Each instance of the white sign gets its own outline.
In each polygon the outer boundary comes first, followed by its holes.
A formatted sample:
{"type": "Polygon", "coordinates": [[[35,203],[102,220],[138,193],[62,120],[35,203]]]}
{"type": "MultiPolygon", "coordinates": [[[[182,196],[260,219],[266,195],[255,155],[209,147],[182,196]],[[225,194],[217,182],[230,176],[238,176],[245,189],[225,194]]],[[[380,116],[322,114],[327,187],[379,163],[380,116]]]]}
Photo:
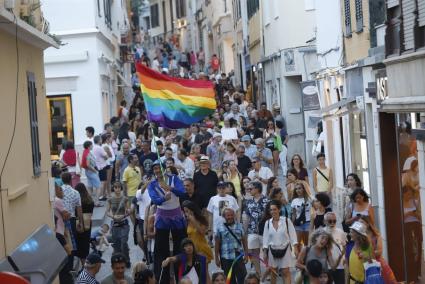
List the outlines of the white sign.
{"type": "Polygon", "coordinates": [[[222,141],[226,141],[236,139],[238,139],[238,135],[237,130],[236,128],[222,128],[221,131],[222,137],[222,141]]]}

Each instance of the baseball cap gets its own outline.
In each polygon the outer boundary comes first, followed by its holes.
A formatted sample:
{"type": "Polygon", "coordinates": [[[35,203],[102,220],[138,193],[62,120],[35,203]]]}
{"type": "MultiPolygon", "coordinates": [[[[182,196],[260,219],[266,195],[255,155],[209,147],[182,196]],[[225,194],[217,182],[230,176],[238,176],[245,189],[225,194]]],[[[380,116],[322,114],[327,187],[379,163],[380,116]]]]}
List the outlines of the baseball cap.
{"type": "Polygon", "coordinates": [[[217,188],[227,187],[227,183],[223,181],[219,181],[217,185],[217,188]]]}
{"type": "Polygon", "coordinates": [[[95,253],[90,253],[87,257],[86,259],[86,263],[89,264],[93,265],[99,263],[105,263],[105,260],[102,259],[99,254],[95,253]]]}
{"type": "Polygon", "coordinates": [[[242,142],[250,141],[251,139],[249,135],[244,135],[241,139],[242,142]]]}
{"type": "Polygon", "coordinates": [[[115,253],[117,254],[113,254],[111,258],[111,264],[118,263],[126,263],[127,261],[124,255],[120,253],[115,253]]]}
{"type": "Polygon", "coordinates": [[[153,162],[151,167],[152,169],[156,166],[159,165],[160,167],[161,163],[159,160],[157,160],[153,162]]]}

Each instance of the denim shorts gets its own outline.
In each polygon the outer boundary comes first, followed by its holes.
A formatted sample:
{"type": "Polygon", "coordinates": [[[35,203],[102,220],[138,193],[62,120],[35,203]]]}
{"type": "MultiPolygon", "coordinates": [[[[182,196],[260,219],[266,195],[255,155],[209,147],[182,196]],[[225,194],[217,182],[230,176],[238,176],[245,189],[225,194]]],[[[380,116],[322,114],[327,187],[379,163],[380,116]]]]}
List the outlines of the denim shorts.
{"type": "Polygon", "coordinates": [[[310,221],[305,223],[304,224],[299,226],[295,226],[295,230],[298,231],[305,232],[309,232],[310,228],[310,221]]]}
{"type": "Polygon", "coordinates": [[[100,187],[100,180],[98,174],[94,172],[87,170],[85,172],[87,179],[87,183],[88,187],[93,188],[99,189],[100,187]]]}

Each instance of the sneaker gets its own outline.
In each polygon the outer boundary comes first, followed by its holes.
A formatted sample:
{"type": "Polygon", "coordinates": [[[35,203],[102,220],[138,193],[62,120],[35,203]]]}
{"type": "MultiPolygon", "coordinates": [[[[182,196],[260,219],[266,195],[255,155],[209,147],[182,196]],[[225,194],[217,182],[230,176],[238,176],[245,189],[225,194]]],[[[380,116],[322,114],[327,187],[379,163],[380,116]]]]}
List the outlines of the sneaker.
{"type": "Polygon", "coordinates": [[[107,199],[107,197],[105,196],[101,196],[103,197],[99,197],[99,201],[106,201],[107,199]]]}

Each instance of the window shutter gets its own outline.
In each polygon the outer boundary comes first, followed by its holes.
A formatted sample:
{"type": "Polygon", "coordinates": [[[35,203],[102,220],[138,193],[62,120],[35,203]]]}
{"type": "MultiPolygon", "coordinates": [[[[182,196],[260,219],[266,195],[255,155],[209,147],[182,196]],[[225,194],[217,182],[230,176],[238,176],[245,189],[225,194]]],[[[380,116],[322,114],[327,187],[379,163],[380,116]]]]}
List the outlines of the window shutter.
{"type": "Polygon", "coordinates": [[[34,176],[40,176],[41,172],[41,155],[39,141],[38,119],[37,108],[37,93],[34,74],[30,72],[27,72],[27,83],[29,103],[30,128],[31,134],[31,144],[32,152],[33,168],[33,172],[34,176]]]}
{"type": "Polygon", "coordinates": [[[355,5],[356,23],[356,32],[360,32],[363,31],[363,13],[362,4],[362,0],[355,0],[355,5]]]}
{"type": "Polygon", "coordinates": [[[414,35],[415,21],[415,17],[416,5],[415,0],[402,0],[402,7],[403,29],[403,36],[404,50],[409,50],[414,48],[414,35]]]}
{"type": "Polygon", "coordinates": [[[350,4],[350,0],[344,0],[344,7],[345,25],[345,35],[346,37],[350,37],[352,33],[351,24],[351,19],[350,4]]]}
{"type": "Polygon", "coordinates": [[[418,0],[418,25],[421,27],[425,27],[425,0],[418,0]]]}

